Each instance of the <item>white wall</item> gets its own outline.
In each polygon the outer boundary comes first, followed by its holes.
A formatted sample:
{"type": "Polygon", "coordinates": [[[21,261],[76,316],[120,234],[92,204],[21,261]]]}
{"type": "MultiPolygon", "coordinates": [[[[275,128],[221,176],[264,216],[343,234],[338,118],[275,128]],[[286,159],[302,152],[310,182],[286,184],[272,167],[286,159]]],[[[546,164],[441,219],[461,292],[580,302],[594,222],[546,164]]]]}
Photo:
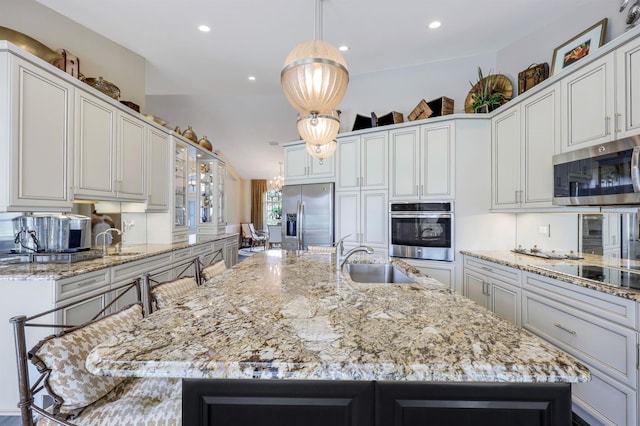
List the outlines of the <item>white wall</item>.
{"type": "MultiPolygon", "coordinates": [[[[121,91],[121,100],[128,100],[140,105],[142,112],[145,106],[145,59],[129,50],[105,38],[94,32],[32,0],[2,0],[0,6],[0,25],[23,33],[35,39],[54,50],[63,48],[79,58],[80,72],[87,77],[102,77],[116,85],[121,91]]],[[[96,4],[96,7],[108,7],[108,5],[96,4]]]]}
{"type": "Polygon", "coordinates": [[[522,245],[523,248],[529,249],[536,245],[541,249],[545,251],[555,250],[562,251],[578,250],[578,213],[560,213],[556,214],[548,213],[542,214],[528,213],[524,214],[516,214],[517,245],[522,245]]]}

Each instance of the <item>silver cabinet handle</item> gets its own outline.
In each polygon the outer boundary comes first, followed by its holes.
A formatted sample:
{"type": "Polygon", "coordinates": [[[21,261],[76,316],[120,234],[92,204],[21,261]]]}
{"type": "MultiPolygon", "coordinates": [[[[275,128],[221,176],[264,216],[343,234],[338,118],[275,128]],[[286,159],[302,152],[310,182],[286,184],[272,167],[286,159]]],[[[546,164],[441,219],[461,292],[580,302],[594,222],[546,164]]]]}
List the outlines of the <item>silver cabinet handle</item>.
{"type": "Polygon", "coordinates": [[[575,335],[576,335],[576,331],[569,329],[565,327],[558,323],[554,323],[554,326],[570,334],[575,335]]]}
{"type": "Polygon", "coordinates": [[[619,125],[619,118],[621,118],[622,114],[618,112],[619,113],[615,113],[614,123],[615,127],[615,132],[620,133],[618,132],[622,132],[619,125]]]}
{"type": "Polygon", "coordinates": [[[611,134],[610,129],[610,123],[611,117],[609,116],[605,116],[605,135],[609,135],[611,134]]]}
{"type": "Polygon", "coordinates": [[[482,266],[481,268],[486,271],[491,272],[493,272],[492,268],[486,266],[482,266]]]}

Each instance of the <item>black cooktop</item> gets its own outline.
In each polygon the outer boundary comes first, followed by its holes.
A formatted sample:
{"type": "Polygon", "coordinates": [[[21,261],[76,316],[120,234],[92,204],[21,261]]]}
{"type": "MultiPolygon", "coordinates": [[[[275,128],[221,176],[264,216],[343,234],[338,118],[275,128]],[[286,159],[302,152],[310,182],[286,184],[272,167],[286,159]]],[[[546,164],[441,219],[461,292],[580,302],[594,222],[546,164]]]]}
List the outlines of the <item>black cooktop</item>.
{"type": "Polygon", "coordinates": [[[593,280],[614,286],[640,290],[640,270],[622,269],[586,264],[557,264],[555,265],[544,265],[546,266],[535,265],[538,267],[565,274],[593,280]]]}

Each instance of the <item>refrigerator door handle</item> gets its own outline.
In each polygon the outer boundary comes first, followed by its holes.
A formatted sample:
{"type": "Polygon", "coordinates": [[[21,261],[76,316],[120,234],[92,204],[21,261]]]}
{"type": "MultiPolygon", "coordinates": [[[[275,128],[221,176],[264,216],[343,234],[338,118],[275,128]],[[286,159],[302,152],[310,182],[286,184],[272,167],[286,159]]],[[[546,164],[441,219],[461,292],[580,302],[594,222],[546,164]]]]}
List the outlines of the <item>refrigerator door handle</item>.
{"type": "Polygon", "coordinates": [[[298,249],[303,251],[304,247],[304,237],[303,233],[304,227],[304,201],[300,201],[299,203],[298,212],[298,219],[297,221],[299,225],[298,240],[298,249]]]}

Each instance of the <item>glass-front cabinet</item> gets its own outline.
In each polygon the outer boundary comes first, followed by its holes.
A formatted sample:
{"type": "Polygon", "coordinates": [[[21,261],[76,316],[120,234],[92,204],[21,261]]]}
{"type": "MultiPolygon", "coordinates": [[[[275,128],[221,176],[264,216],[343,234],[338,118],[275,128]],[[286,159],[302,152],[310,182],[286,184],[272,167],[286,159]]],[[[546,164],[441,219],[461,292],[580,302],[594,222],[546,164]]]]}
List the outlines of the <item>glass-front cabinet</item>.
{"type": "Polygon", "coordinates": [[[203,155],[198,161],[199,181],[199,228],[205,229],[213,227],[217,224],[217,219],[214,214],[216,213],[215,204],[215,187],[217,171],[217,161],[213,158],[207,158],[203,155]]]}
{"type": "Polygon", "coordinates": [[[226,224],[225,211],[225,184],[226,166],[224,162],[218,160],[217,169],[217,213],[218,233],[224,233],[226,224]]]}
{"type": "Polygon", "coordinates": [[[183,240],[188,237],[187,205],[188,173],[188,150],[189,148],[187,144],[176,143],[174,153],[174,188],[173,199],[174,203],[173,214],[173,227],[174,241],[178,241],[183,240]]]}

